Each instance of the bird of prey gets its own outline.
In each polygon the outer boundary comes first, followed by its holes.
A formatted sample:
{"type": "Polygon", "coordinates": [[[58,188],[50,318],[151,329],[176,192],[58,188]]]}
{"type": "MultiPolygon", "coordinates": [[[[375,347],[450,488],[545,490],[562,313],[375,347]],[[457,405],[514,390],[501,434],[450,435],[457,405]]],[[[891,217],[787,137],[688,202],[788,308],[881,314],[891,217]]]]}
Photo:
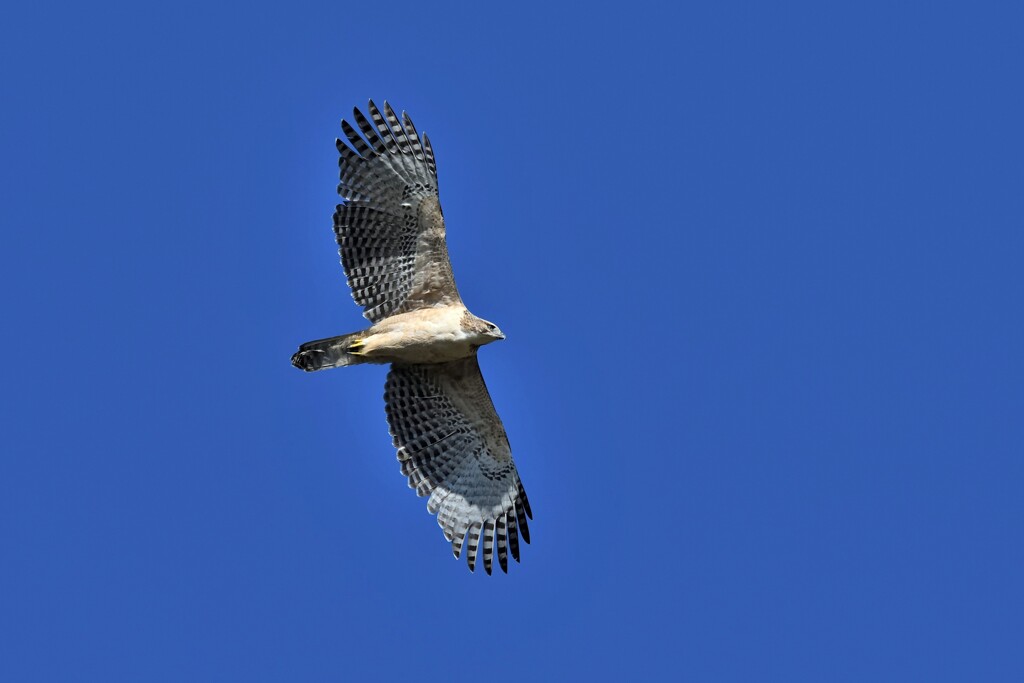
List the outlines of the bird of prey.
{"type": "Polygon", "coordinates": [[[437,520],[458,559],[465,543],[468,567],[474,571],[482,538],[484,570],[490,575],[495,545],[500,568],[507,573],[508,555],[519,561],[519,537],[529,544],[530,505],[512,458],[506,433],[489,395],[476,357],[479,347],[505,338],[497,326],[468,312],[456,287],[446,245],[444,218],[439,201],[435,156],[426,133],[420,135],[405,111],[400,120],[386,101],[382,111],[369,101],[369,121],[357,107],[353,118],[362,135],[344,119],[340,124],[351,146],[338,139],[340,177],[338,192],[343,200],[334,213],[334,229],[341,259],[353,297],[373,325],[362,331],[304,343],[292,357],[293,366],[309,371],[367,363],[391,363],[384,394],[386,414],[402,473],[419,496],[429,496],[427,507],[437,520]]]}

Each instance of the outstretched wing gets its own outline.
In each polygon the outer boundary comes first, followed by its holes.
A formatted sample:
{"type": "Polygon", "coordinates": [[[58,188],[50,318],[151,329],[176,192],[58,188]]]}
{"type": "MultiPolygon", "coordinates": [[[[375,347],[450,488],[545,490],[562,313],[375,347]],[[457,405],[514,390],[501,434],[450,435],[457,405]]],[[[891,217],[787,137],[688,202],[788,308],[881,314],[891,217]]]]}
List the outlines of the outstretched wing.
{"type": "Polygon", "coordinates": [[[345,120],[341,125],[352,147],[338,139],[340,175],[339,193],[345,202],[339,205],[334,215],[334,226],[342,263],[355,300],[364,310],[364,316],[375,322],[398,313],[461,302],[455,283],[446,246],[444,220],[439,202],[435,160],[427,134],[419,135],[409,117],[403,111],[401,123],[386,101],[383,114],[369,101],[371,124],[358,109],[354,109],[354,119],[365,139],[345,120]]]}
{"type": "Polygon", "coordinates": [[[514,464],[506,434],[488,393],[475,355],[468,358],[442,364],[414,365],[392,364],[385,388],[386,413],[402,470],[419,496],[429,495],[428,510],[438,516],[438,521],[456,556],[460,556],[464,540],[468,535],[467,558],[470,570],[475,570],[481,535],[483,539],[483,559],[485,571],[490,575],[495,542],[500,566],[507,573],[507,554],[519,561],[519,536],[529,543],[527,519],[532,517],[528,500],[514,464]]]}

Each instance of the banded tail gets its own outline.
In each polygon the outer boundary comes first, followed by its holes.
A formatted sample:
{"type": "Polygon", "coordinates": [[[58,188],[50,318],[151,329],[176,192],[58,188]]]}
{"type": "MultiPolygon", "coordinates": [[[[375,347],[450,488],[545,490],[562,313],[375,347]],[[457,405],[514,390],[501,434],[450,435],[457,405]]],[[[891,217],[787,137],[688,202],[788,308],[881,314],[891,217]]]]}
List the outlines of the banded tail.
{"type": "Polygon", "coordinates": [[[329,338],[307,342],[301,345],[298,351],[292,356],[291,361],[294,366],[308,372],[369,362],[368,360],[352,352],[361,345],[362,341],[361,337],[362,333],[358,332],[329,338]]]}

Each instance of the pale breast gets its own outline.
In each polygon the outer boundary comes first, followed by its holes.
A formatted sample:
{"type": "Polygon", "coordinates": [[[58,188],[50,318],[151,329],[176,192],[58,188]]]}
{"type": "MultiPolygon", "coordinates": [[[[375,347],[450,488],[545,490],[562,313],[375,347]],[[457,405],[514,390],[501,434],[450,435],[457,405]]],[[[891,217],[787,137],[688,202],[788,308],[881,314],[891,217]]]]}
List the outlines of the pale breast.
{"type": "Polygon", "coordinates": [[[465,309],[462,305],[422,309],[389,317],[370,328],[362,350],[365,355],[383,360],[392,360],[415,363],[428,363],[443,362],[468,356],[472,350],[471,342],[461,324],[465,309]]]}

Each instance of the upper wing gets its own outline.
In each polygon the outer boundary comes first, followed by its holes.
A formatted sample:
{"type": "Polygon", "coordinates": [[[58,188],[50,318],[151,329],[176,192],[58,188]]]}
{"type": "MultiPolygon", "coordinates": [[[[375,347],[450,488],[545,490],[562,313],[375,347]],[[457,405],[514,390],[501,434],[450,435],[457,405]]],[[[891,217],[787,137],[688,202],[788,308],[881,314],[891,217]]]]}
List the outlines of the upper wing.
{"type": "Polygon", "coordinates": [[[342,121],[342,128],[355,151],[339,139],[337,145],[340,155],[340,181],[338,192],[345,201],[334,213],[334,226],[342,263],[355,300],[364,309],[364,316],[375,322],[395,314],[422,308],[461,302],[454,280],[446,246],[444,221],[439,201],[434,155],[426,134],[419,135],[409,117],[403,111],[402,124],[386,101],[383,115],[370,100],[371,124],[358,109],[354,109],[354,118],[365,139],[346,121],[342,121]]]}
{"type": "Polygon", "coordinates": [[[475,355],[468,358],[442,364],[420,365],[392,364],[385,388],[386,412],[403,473],[420,496],[430,495],[428,509],[437,519],[458,558],[468,533],[467,559],[471,571],[476,566],[479,538],[483,535],[484,569],[491,574],[493,546],[496,538],[499,564],[507,573],[507,552],[519,561],[518,535],[529,543],[528,518],[532,518],[532,512],[512,458],[507,437],[488,393],[475,355]]]}

